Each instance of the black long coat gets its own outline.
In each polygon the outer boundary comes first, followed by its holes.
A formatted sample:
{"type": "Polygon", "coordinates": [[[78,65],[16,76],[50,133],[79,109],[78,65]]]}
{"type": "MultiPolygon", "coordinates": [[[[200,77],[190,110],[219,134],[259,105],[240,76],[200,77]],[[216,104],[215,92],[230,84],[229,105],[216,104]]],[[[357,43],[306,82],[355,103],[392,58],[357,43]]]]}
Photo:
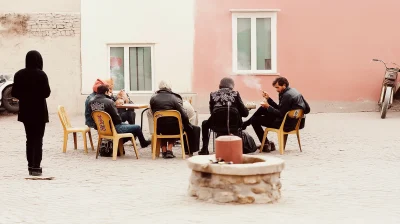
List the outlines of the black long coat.
{"type": "Polygon", "coordinates": [[[48,110],[46,100],[50,95],[51,91],[46,73],[42,71],[43,67],[43,60],[41,54],[36,51],[29,51],[26,56],[26,68],[19,70],[14,77],[14,82],[12,90],[12,96],[19,99],[19,108],[18,121],[26,123],[45,123],[49,122],[48,110]]]}

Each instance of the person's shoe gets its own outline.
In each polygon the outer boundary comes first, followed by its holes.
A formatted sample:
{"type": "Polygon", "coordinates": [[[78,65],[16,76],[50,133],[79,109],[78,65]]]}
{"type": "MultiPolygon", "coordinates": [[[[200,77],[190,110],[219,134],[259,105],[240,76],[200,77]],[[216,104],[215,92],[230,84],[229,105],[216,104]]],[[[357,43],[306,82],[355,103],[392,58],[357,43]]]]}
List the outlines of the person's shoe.
{"type": "MultiPolygon", "coordinates": [[[[262,151],[264,153],[269,153],[270,151],[270,149],[269,145],[265,144],[262,151]]],[[[261,145],[256,148],[261,151],[261,145]]]]}
{"type": "MultiPolygon", "coordinates": [[[[267,141],[264,145],[263,150],[263,152],[268,152],[266,153],[270,152],[270,146],[268,142],[267,141]]],[[[261,149],[261,145],[258,145],[257,148],[259,151],[261,149]]]]}
{"type": "Polygon", "coordinates": [[[29,175],[34,176],[41,176],[42,174],[42,168],[28,168],[29,172],[29,175]]]}
{"type": "Polygon", "coordinates": [[[198,155],[209,155],[209,153],[208,149],[202,148],[198,153],[198,155]]]}
{"type": "MultiPolygon", "coordinates": [[[[276,150],[275,145],[272,141],[270,141],[266,143],[265,144],[263,148],[263,152],[270,153],[268,152],[274,151],[276,150]]],[[[257,149],[260,149],[261,147],[261,145],[257,146],[257,149]]]]}
{"type": "Polygon", "coordinates": [[[172,151],[166,151],[165,153],[165,157],[163,152],[163,158],[167,159],[174,158],[175,158],[175,154],[174,156],[172,151]]]}
{"type": "Polygon", "coordinates": [[[149,147],[147,146],[151,145],[151,140],[145,140],[147,141],[143,144],[141,144],[141,147],[144,148],[149,147]]]}
{"type": "Polygon", "coordinates": [[[190,157],[193,156],[193,153],[185,152],[185,155],[190,156],[190,157]]]}
{"type": "Polygon", "coordinates": [[[276,149],[274,142],[270,141],[269,144],[270,142],[270,151],[275,151],[276,149]]]}

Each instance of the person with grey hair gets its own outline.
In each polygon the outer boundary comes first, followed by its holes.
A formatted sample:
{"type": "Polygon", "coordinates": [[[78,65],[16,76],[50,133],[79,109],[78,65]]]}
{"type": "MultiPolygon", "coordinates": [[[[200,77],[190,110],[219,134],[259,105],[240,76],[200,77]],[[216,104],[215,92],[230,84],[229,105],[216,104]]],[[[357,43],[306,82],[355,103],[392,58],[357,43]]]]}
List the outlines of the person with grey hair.
{"type": "MultiPolygon", "coordinates": [[[[149,127],[149,132],[151,137],[152,136],[154,131],[154,124],[153,117],[153,113],[151,109],[151,107],[148,111],[147,109],[147,115],[149,127]]],[[[166,90],[172,91],[171,89],[171,85],[167,82],[163,80],[159,82],[159,90],[165,89],[166,90]]]]}
{"type": "MultiPolygon", "coordinates": [[[[192,105],[188,100],[183,99],[182,104],[184,111],[187,115],[189,119],[189,122],[193,125],[198,125],[198,116],[196,111],[192,105]]],[[[154,131],[153,114],[150,108],[146,113],[147,115],[150,135],[151,137],[154,131]]],[[[166,89],[170,91],[172,91],[171,86],[168,82],[164,81],[161,81],[159,84],[159,89],[166,89]]]]}
{"type": "Polygon", "coordinates": [[[161,82],[160,80],[159,87],[160,90],[165,89],[171,91],[171,84],[170,86],[169,82],[162,80],[161,82]]]}
{"type": "MultiPolygon", "coordinates": [[[[153,114],[158,111],[169,110],[175,110],[181,113],[182,123],[183,127],[187,134],[187,137],[189,141],[189,146],[190,152],[186,151],[187,154],[191,153],[198,151],[199,145],[200,131],[200,127],[195,126],[189,123],[189,119],[183,107],[183,102],[182,97],[178,94],[172,92],[171,87],[166,81],[161,81],[159,85],[159,90],[151,97],[150,104],[151,110],[153,114]]],[[[171,135],[179,133],[179,125],[176,118],[168,117],[159,118],[157,125],[157,134],[171,135]]],[[[173,155],[172,148],[176,140],[177,139],[162,139],[161,143],[162,155],[165,159],[176,157],[173,155]]],[[[186,145],[185,150],[189,149],[186,145]]],[[[184,142],[180,144],[186,144],[185,140],[184,142]]],[[[153,120],[152,116],[149,120],[153,120]]]]}
{"type": "MultiPolygon", "coordinates": [[[[238,91],[233,90],[234,88],[234,79],[227,77],[220,80],[219,89],[220,90],[210,93],[209,109],[211,114],[218,108],[225,107],[229,106],[237,109],[241,117],[247,117],[249,113],[248,109],[247,109],[242,100],[238,91]]],[[[199,155],[208,155],[209,153],[208,149],[209,139],[209,130],[214,118],[212,114],[208,120],[203,121],[202,126],[202,137],[203,145],[200,151],[199,150],[199,155]]]]}

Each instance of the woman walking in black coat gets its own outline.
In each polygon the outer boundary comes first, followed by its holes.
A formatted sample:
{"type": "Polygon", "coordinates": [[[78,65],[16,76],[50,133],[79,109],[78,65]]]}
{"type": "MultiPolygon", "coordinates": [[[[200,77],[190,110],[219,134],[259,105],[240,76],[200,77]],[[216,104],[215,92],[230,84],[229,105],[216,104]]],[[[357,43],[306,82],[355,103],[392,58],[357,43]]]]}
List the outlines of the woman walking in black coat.
{"type": "Polygon", "coordinates": [[[50,95],[51,91],[46,73],[42,71],[43,67],[43,62],[41,54],[36,51],[29,51],[27,54],[25,63],[26,67],[17,72],[14,77],[14,84],[12,90],[12,96],[19,99],[19,107],[18,120],[24,124],[26,135],[26,153],[28,164],[29,175],[35,176],[39,176],[43,173],[41,167],[43,138],[45,130],[45,124],[49,122],[48,112],[46,100],[50,95]]]}

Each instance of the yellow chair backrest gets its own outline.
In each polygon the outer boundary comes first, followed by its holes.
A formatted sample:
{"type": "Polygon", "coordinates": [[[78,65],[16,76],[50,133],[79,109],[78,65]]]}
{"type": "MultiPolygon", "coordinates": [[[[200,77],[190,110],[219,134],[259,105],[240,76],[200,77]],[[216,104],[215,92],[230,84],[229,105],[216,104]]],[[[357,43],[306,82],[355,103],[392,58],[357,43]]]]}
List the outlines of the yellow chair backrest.
{"type": "Polygon", "coordinates": [[[179,128],[183,133],[183,128],[181,116],[180,112],[175,110],[167,110],[163,111],[159,111],[155,112],[153,116],[154,116],[154,133],[156,133],[157,127],[157,123],[159,118],[164,117],[174,117],[178,119],[179,127],[179,128]]]}
{"type": "Polygon", "coordinates": [[[58,107],[58,114],[61,122],[64,129],[70,128],[72,127],[67,114],[65,110],[64,106],[60,105],[58,107]]]}
{"type": "Polygon", "coordinates": [[[300,126],[301,120],[304,114],[303,110],[301,109],[294,109],[296,110],[292,110],[288,112],[287,112],[281,125],[280,128],[281,129],[283,130],[285,122],[286,122],[287,117],[294,118],[292,119],[297,119],[297,123],[295,129],[296,130],[298,130],[299,126],[300,126]]]}
{"type": "Polygon", "coordinates": [[[96,123],[97,129],[99,135],[109,136],[113,136],[113,133],[116,133],[115,128],[110,115],[107,113],[103,111],[93,111],[92,113],[92,117],[95,123],[96,123]]]}

